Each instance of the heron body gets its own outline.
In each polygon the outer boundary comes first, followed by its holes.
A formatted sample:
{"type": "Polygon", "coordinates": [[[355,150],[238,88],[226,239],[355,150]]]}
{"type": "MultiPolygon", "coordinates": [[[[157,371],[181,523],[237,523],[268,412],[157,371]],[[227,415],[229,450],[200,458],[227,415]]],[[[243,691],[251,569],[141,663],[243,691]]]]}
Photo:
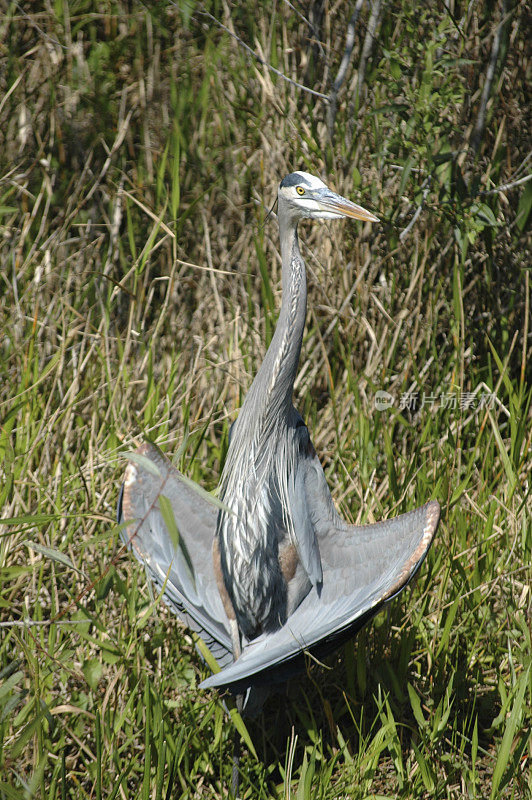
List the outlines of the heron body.
{"type": "Polygon", "coordinates": [[[321,563],[314,530],[300,530],[296,506],[297,467],[301,458],[307,457],[310,442],[308,432],[292,403],[292,389],[296,374],[306,314],[306,276],[294,225],[281,230],[281,251],[283,267],[283,300],[277,327],[268,350],[232,430],[230,445],[222,476],[220,498],[235,514],[220,513],[216,532],[220,554],[224,584],[229,592],[240,630],[249,641],[262,631],[272,631],[284,624],[288,616],[310,589],[321,581],[321,563]],[[302,567],[300,551],[304,546],[305,568],[302,567]],[[297,545],[298,538],[306,537],[300,549],[297,545]]]}
{"type": "Polygon", "coordinates": [[[282,180],[277,194],[282,266],[282,305],[273,338],[231,431],[229,447],[220,482],[220,511],[195,492],[155,446],[145,443],[127,467],[119,518],[129,522],[122,535],[158,585],[164,588],[166,600],[182,618],[208,642],[223,669],[205,681],[202,686],[228,686],[238,692],[286,678],[307,650],[323,654],[353,633],[385,603],[401,591],[422,563],[435,533],[439,518],[439,506],[435,501],[392,520],[367,526],[350,526],[338,516],[307,428],[291,402],[306,317],[307,292],[305,267],[299,247],[297,227],[300,218],[333,219],[344,217],[376,222],[372,213],[331,191],[321,180],[305,172],[294,172],[282,180]],[[172,541],[159,498],[163,495],[170,501],[181,542],[172,541]]]}
{"type": "Polygon", "coordinates": [[[270,632],[282,626],[314,585],[319,593],[322,580],[322,568],[316,533],[307,510],[301,479],[315,455],[307,428],[292,403],[293,387],[297,371],[306,316],[307,292],[305,267],[298,242],[297,225],[300,218],[339,216],[338,207],[361,219],[376,220],[369,212],[332,193],[321,180],[307,173],[297,172],[286,177],[279,186],[278,201],[282,271],[282,304],[276,328],[264,360],[247,395],[233,429],[229,450],[221,479],[221,499],[235,514],[220,513],[216,532],[215,559],[219,551],[223,582],[231,600],[240,633],[250,640],[263,631],[270,632]]]}

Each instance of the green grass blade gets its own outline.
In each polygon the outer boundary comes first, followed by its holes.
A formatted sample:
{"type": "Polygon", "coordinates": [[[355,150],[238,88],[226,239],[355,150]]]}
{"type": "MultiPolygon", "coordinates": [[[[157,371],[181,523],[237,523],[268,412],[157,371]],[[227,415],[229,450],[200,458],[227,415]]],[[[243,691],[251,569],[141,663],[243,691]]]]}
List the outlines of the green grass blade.
{"type": "Polygon", "coordinates": [[[528,687],[529,677],[531,669],[530,665],[520,676],[517,683],[515,698],[510,714],[507,720],[501,744],[498,753],[496,762],[493,773],[491,794],[489,800],[494,800],[501,795],[499,793],[502,788],[503,776],[510,759],[515,733],[520,720],[526,713],[526,705],[524,701],[526,691],[528,687]]]}

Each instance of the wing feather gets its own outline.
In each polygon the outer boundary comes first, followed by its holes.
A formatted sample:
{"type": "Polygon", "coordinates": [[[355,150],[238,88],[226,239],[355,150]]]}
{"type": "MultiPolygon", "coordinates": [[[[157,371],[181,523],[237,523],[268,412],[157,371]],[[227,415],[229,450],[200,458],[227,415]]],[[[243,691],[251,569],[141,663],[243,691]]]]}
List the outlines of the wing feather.
{"type": "Polygon", "coordinates": [[[189,484],[156,446],[146,441],[137,451],[138,458],[129,462],[126,472],[119,512],[122,521],[130,523],[121,530],[122,539],[148,571],[150,577],[159,588],[164,588],[164,600],[186,625],[201,636],[222,667],[233,660],[229,624],[217,586],[212,559],[212,547],[217,515],[217,508],[189,484]],[[179,535],[185,547],[173,543],[159,503],[161,494],[168,499],[179,535]]]}
{"type": "Polygon", "coordinates": [[[121,518],[130,523],[123,529],[122,537],[140,561],[145,564],[151,578],[164,592],[165,600],[187,625],[202,637],[223,669],[202,683],[201,688],[225,686],[236,692],[285,680],[299,670],[307,651],[321,657],[355,634],[380,608],[406,586],[425,558],[437,528],[440,512],[438,502],[432,501],[416,510],[378,524],[359,526],[348,525],[337,515],[320,463],[316,456],[303,459],[298,468],[297,482],[298,508],[311,525],[318,544],[323,576],[322,586],[313,588],[278,631],[260,636],[246,645],[238,661],[233,661],[229,623],[218,591],[211,554],[211,548],[218,510],[191,487],[163,454],[153,444],[145,443],[138,451],[140,458],[128,465],[121,504],[121,518]],[[187,553],[173,544],[159,506],[160,494],[168,498],[187,553]]]}
{"type": "Polygon", "coordinates": [[[336,515],[339,524],[330,523],[327,532],[323,521],[319,533],[323,570],[323,587],[319,597],[314,587],[282,628],[273,633],[259,637],[247,645],[239,659],[202,683],[200,687],[230,686],[233,691],[241,691],[243,687],[282,680],[297,671],[306,651],[322,656],[356,633],[384,604],[398,594],[409,582],[425,558],[437,528],[440,510],[437,502],[431,501],[421,508],[381,523],[362,526],[349,526],[336,515]]]}

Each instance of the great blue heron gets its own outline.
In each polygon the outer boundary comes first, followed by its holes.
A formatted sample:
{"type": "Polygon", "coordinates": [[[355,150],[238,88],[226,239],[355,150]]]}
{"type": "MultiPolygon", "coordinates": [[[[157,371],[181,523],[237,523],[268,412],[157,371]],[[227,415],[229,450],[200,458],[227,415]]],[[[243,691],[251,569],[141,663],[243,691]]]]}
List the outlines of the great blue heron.
{"type": "Polygon", "coordinates": [[[233,427],[220,484],[221,509],[189,483],[151,442],[143,444],[127,466],[118,518],[129,522],[122,534],[163,592],[167,603],[207,644],[222,669],[202,682],[201,687],[227,687],[237,694],[285,679],[300,666],[306,651],[321,656],[354,634],[375,612],[404,588],[424,560],[439,522],[439,504],[435,501],[386,522],[361,526],[349,525],[338,516],[306,425],[291,402],[306,316],[306,273],[298,242],[297,226],[300,219],[337,219],[345,216],[364,221],[378,221],[372,213],[331,191],[320,179],[304,172],[295,172],[283,178],[278,190],[278,211],[282,264],[282,305],[274,336],[233,427]],[[171,532],[177,526],[179,539],[171,532]],[[170,507],[175,523],[168,516],[170,507]]]}

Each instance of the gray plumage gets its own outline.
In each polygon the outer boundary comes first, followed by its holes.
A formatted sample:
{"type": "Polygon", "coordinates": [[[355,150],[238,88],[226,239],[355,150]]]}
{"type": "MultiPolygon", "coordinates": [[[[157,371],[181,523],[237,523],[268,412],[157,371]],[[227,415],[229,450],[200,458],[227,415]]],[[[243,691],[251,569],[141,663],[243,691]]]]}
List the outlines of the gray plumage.
{"type": "Polygon", "coordinates": [[[193,487],[152,444],[145,443],[127,467],[119,518],[130,523],[122,530],[124,538],[159,587],[164,587],[165,599],[191,629],[200,633],[222,669],[202,683],[203,687],[228,686],[236,692],[285,679],[299,667],[306,651],[323,655],[353,633],[407,584],[425,557],[438,525],[439,507],[435,500],[412,512],[386,522],[365,526],[348,525],[338,516],[306,426],[292,404],[292,392],[298,364],[306,313],[306,273],[297,238],[297,223],[300,218],[338,218],[344,216],[375,222],[371,213],[330,191],[320,180],[306,173],[292,173],[279,184],[278,206],[282,264],[282,305],[274,336],[233,427],[218,494],[223,509],[193,487]],[[171,539],[159,497],[168,498],[180,537],[179,545],[171,539]]]}

